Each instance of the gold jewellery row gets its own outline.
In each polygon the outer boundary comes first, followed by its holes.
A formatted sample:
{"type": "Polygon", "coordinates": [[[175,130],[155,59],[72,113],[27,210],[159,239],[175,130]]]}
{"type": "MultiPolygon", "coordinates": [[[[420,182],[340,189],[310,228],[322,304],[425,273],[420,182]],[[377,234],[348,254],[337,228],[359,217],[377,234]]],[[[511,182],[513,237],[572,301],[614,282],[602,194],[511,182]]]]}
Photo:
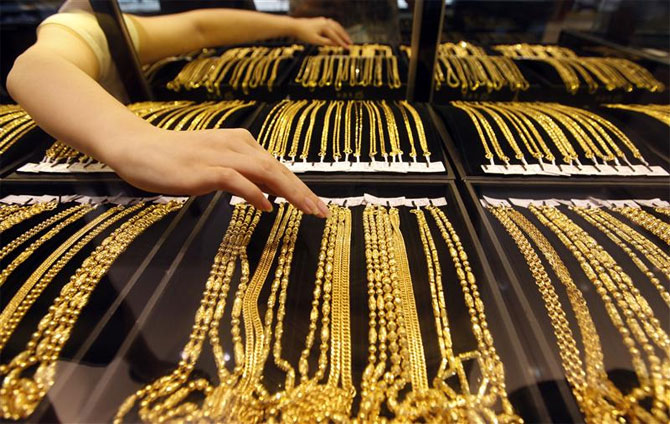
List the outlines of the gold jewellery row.
{"type": "Polygon", "coordinates": [[[294,81],[304,87],[313,89],[317,87],[332,87],[339,91],[343,86],[354,87],[379,87],[386,86],[391,89],[396,89],[402,86],[398,65],[398,59],[390,45],[374,44],[351,45],[348,49],[338,46],[319,46],[316,54],[304,57],[294,81]]]}
{"type": "Polygon", "coordinates": [[[600,86],[609,91],[617,89],[629,92],[635,89],[642,89],[654,92],[665,91],[665,85],[657,79],[644,67],[627,59],[608,57],[584,57],[578,56],[569,48],[547,45],[513,44],[515,45],[499,45],[492,47],[506,57],[542,61],[550,65],[555,69],[565,86],[568,92],[574,94],[585,85],[590,93],[595,92],[600,86]]]}
{"type": "Polygon", "coordinates": [[[482,166],[485,172],[509,174],[586,175],[649,175],[668,176],[667,171],[657,166],[650,166],[634,142],[610,121],[589,110],[555,103],[527,102],[472,102],[452,101],[452,105],[465,113],[470,119],[484,152],[484,159],[489,163],[482,166]],[[515,160],[521,164],[511,164],[515,160]],[[563,163],[556,165],[557,160],[563,163]]]}
{"type": "Polygon", "coordinates": [[[545,317],[538,308],[536,315],[550,323],[561,363],[567,380],[587,423],[611,423],[630,422],[663,423],[670,421],[670,339],[667,326],[659,317],[667,317],[670,307],[668,284],[670,280],[670,256],[667,251],[670,240],[670,224],[659,217],[670,215],[670,205],[654,208],[657,215],[641,208],[621,205],[608,208],[580,206],[549,206],[550,202],[538,202],[520,206],[486,199],[487,209],[504,228],[525,260],[529,277],[535,284],[524,289],[538,291],[546,312],[545,317]],[[617,331],[628,354],[627,358],[617,358],[618,362],[628,360],[635,375],[633,387],[623,388],[608,376],[606,364],[610,350],[603,348],[603,342],[612,342],[601,338],[603,321],[594,318],[595,311],[603,307],[607,323],[617,331]],[[657,292],[659,302],[653,303],[641,293],[657,292]],[[622,258],[630,259],[630,268],[624,267],[622,258]],[[606,239],[608,248],[602,244],[606,239]]]}
{"type": "Polygon", "coordinates": [[[431,154],[422,117],[414,106],[406,101],[342,101],[306,100],[297,101],[283,100],[273,106],[265,118],[258,134],[258,143],[295,172],[316,171],[404,172],[444,172],[443,163],[430,161],[431,154]],[[407,153],[410,159],[402,159],[407,153]],[[311,148],[314,143],[319,149],[311,148]],[[418,161],[422,155],[423,162],[418,161]]]}
{"type": "MultiPolygon", "coordinates": [[[[504,88],[514,91],[523,91],[529,88],[528,82],[512,59],[504,56],[495,56],[487,55],[483,48],[464,41],[457,43],[443,43],[438,46],[437,59],[435,74],[436,90],[440,90],[446,87],[454,89],[460,89],[463,94],[483,89],[489,92],[502,90],[504,88]]],[[[407,46],[401,46],[401,50],[411,57],[411,49],[407,46]]]]}
{"type": "Polygon", "coordinates": [[[278,76],[281,64],[296,57],[296,53],[304,51],[304,45],[292,45],[279,47],[267,47],[259,46],[232,48],[227,50],[219,56],[199,57],[187,63],[173,80],[167,83],[167,88],[173,91],[192,90],[202,88],[221,97],[221,86],[241,91],[247,95],[250,90],[265,86],[268,91],[272,91],[278,76]]]}

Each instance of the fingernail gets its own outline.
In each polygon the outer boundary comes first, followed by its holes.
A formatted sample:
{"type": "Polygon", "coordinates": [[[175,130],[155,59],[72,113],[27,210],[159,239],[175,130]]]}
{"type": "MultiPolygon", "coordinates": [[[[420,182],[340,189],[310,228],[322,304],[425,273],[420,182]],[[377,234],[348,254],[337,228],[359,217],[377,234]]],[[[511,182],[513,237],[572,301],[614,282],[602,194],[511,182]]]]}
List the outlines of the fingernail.
{"type": "Polygon", "coordinates": [[[317,215],[319,214],[319,210],[312,200],[309,197],[305,197],[304,202],[304,207],[308,213],[309,213],[313,215],[317,215]]]}
{"type": "Polygon", "coordinates": [[[266,212],[272,212],[273,208],[272,205],[269,200],[266,199],[264,203],[264,205],[263,210],[266,212]]]}
{"type": "Polygon", "coordinates": [[[322,218],[328,218],[330,214],[330,212],[327,206],[324,202],[319,199],[318,202],[318,208],[320,212],[319,216],[322,218]]]}

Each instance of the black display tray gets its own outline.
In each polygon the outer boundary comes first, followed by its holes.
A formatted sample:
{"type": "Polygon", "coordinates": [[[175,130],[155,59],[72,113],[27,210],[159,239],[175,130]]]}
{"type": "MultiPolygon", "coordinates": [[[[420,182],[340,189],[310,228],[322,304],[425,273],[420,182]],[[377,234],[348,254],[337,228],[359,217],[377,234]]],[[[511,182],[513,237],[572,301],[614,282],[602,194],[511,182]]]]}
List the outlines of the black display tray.
{"type": "MultiPolygon", "coordinates": [[[[587,176],[575,175],[567,177],[563,176],[534,176],[485,174],[481,167],[484,163],[484,150],[472,121],[465,112],[452,106],[430,106],[443,119],[447,130],[445,139],[447,152],[454,162],[455,171],[459,177],[465,180],[502,180],[539,181],[550,182],[559,180],[570,181],[603,182],[625,182],[636,181],[653,183],[658,182],[669,181],[669,177],[659,177],[637,176],[626,177],[608,176],[587,176]]],[[[631,138],[650,165],[659,165],[668,170],[670,162],[659,145],[665,140],[667,146],[667,136],[658,138],[660,133],[656,125],[650,128],[639,126],[639,122],[635,119],[623,120],[612,119],[613,123],[631,138]]],[[[603,108],[589,107],[588,109],[606,118],[610,117],[603,108]]],[[[493,126],[497,134],[502,137],[497,128],[493,126]]]]}
{"type": "MultiPolygon", "coordinates": [[[[667,183],[652,184],[636,182],[625,184],[600,184],[585,182],[556,182],[550,183],[535,181],[471,181],[463,183],[464,200],[473,226],[477,229],[478,235],[495,275],[509,282],[507,289],[510,293],[505,299],[513,321],[520,334],[535,334],[537,344],[527,345],[530,356],[535,352],[548,360],[561,363],[552,327],[541,297],[531,276],[526,262],[514,242],[497,219],[482,206],[479,200],[484,196],[498,199],[515,198],[531,199],[566,198],[584,199],[591,197],[602,199],[648,199],[659,198],[670,201],[670,194],[667,183]]],[[[631,375],[630,371],[616,368],[619,358],[629,358],[620,341],[620,337],[608,321],[606,312],[597,304],[590,307],[592,317],[595,321],[605,354],[607,371],[614,382],[627,390],[631,375]]],[[[636,282],[646,278],[622,251],[601,233],[594,229],[588,232],[612,254],[617,251],[615,259],[636,282]]],[[[658,316],[660,321],[667,323],[670,318],[667,309],[654,289],[648,284],[636,285],[648,299],[655,311],[665,311],[658,316]]],[[[568,250],[563,248],[550,231],[542,231],[551,241],[573,276],[583,275],[568,250]]],[[[575,278],[589,304],[598,303],[599,299],[594,290],[588,289],[585,278],[581,280],[575,278]]],[[[556,288],[564,308],[570,303],[557,282],[556,288]]],[[[563,379],[564,371],[560,368],[554,378],[563,379]]],[[[571,327],[575,324],[571,316],[571,327]]],[[[575,219],[575,214],[570,214],[571,218],[575,219]]],[[[537,220],[532,220],[537,225],[537,220]]]]}
{"type": "MultiPolygon", "coordinates": [[[[56,384],[31,420],[39,422],[68,421],[109,422],[122,401],[136,389],[173,369],[191,327],[194,313],[211,265],[211,259],[219,244],[231,213],[228,195],[216,195],[211,203],[200,209],[202,216],[185,241],[177,243],[169,239],[160,247],[159,255],[169,255],[162,250],[169,250],[173,259],[156,268],[147,267],[137,283],[127,290],[117,309],[108,309],[103,320],[71,349],[72,354],[59,369],[56,384]]],[[[518,327],[512,325],[507,307],[508,283],[490,270],[487,256],[478,241],[461,198],[453,184],[400,185],[392,182],[371,184],[343,184],[332,182],[310,185],[317,194],[329,197],[359,195],[364,192],[379,196],[446,197],[449,205],[444,209],[456,229],[469,256],[471,266],[480,283],[480,291],[497,350],[505,366],[507,388],[512,404],[527,422],[579,421],[579,415],[573,415],[575,408],[559,389],[563,382],[545,381],[553,366],[543,359],[527,355],[528,346],[535,343],[529,334],[521,334],[518,327]]],[[[313,217],[304,217],[298,237],[291,280],[307,283],[312,280],[323,221],[313,217]],[[296,266],[302,260],[307,266],[296,266]]],[[[291,282],[289,286],[287,309],[284,349],[291,350],[291,346],[301,346],[308,323],[294,314],[311,301],[311,290],[300,290],[301,285],[291,282]]],[[[366,353],[365,325],[357,327],[353,318],[352,327],[354,367],[354,382],[359,380],[363,368],[355,366],[366,353]]],[[[453,331],[467,324],[458,324],[465,312],[455,301],[446,302],[453,307],[450,319],[453,331]]],[[[249,248],[249,255],[252,265],[257,260],[265,240],[255,236],[249,248]]],[[[352,258],[361,258],[360,245],[362,233],[356,230],[352,234],[352,258]]],[[[211,375],[213,364],[206,360],[198,363],[196,373],[202,377],[211,375]]],[[[415,282],[415,291],[419,310],[426,310],[422,302],[427,301],[427,288],[420,289],[415,282]]],[[[367,318],[364,303],[353,302],[352,315],[367,318]]],[[[408,210],[402,210],[400,225],[410,227],[414,223],[408,210]]],[[[414,241],[418,233],[403,230],[407,247],[417,245],[414,241]]],[[[266,232],[274,219],[266,216],[255,232],[266,232]]],[[[419,250],[408,249],[410,264],[419,263],[419,250]]],[[[352,268],[352,278],[364,278],[364,265],[352,268]]],[[[436,366],[437,356],[426,356],[429,372],[436,366]]],[[[354,228],[360,226],[360,207],[354,209],[354,228]]],[[[231,346],[225,323],[223,329],[225,348],[231,346]]],[[[271,384],[281,379],[269,372],[265,380],[271,384]]],[[[436,347],[435,341],[427,338],[425,342],[428,349],[436,347]]],[[[352,286],[352,299],[357,299],[358,286],[352,286]]],[[[456,335],[456,345],[469,342],[456,335]]],[[[432,321],[422,314],[420,322],[425,323],[432,321]]],[[[411,264],[414,278],[422,279],[411,264]]],[[[458,289],[446,290],[456,296],[458,289]]],[[[230,299],[236,287],[231,287],[230,299]]]]}

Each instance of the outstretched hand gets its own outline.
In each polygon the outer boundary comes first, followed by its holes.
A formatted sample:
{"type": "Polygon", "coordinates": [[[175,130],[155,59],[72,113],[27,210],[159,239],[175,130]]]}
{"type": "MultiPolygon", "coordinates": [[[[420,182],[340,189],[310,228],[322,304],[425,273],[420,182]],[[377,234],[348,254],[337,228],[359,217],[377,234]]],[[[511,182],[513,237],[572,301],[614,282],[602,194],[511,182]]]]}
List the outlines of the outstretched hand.
{"type": "Polygon", "coordinates": [[[331,19],[322,17],[316,18],[295,18],[294,37],[306,43],[322,45],[338,45],[346,48],[353,42],[344,28],[337,22],[331,19]]]}
{"type": "Polygon", "coordinates": [[[285,198],[304,213],[324,217],[328,216],[328,208],[305,184],[261,147],[246,129],[226,129],[180,132],[159,129],[150,127],[146,133],[133,135],[133,140],[122,140],[118,142],[116,152],[108,163],[123,179],[143,190],[171,194],[201,195],[217,190],[223,190],[244,198],[256,208],[266,211],[272,210],[271,203],[264,197],[263,192],[285,198]]]}

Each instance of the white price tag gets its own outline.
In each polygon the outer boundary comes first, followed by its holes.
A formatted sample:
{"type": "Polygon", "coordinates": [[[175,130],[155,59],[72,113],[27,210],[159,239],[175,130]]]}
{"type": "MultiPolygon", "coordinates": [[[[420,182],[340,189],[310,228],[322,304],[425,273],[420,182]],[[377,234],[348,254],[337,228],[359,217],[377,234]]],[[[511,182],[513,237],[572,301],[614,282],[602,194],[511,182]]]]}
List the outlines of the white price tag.
{"type": "Polygon", "coordinates": [[[631,168],[630,166],[624,165],[618,165],[614,167],[617,171],[618,175],[623,176],[632,176],[636,175],[636,173],[635,169],[631,168]]]}
{"type": "Polygon", "coordinates": [[[598,205],[591,201],[587,199],[571,199],[572,202],[575,206],[585,208],[596,208],[599,206],[598,205]]]}
{"type": "Polygon", "coordinates": [[[670,174],[663,168],[659,166],[651,166],[651,171],[649,175],[652,176],[664,177],[665,176],[670,176],[670,174]]]}
{"type": "Polygon", "coordinates": [[[359,206],[364,204],[365,202],[365,197],[363,196],[357,196],[355,197],[350,197],[346,199],[347,201],[346,205],[350,207],[359,206]]]}
{"type": "Polygon", "coordinates": [[[417,198],[415,199],[407,199],[406,205],[407,204],[409,205],[407,206],[418,207],[423,207],[430,206],[430,200],[426,198],[417,198]]]}
{"type": "Polygon", "coordinates": [[[40,164],[34,163],[28,163],[24,165],[17,169],[17,172],[31,173],[35,173],[39,172],[38,169],[38,165],[40,164]]]}
{"type": "Polygon", "coordinates": [[[391,198],[387,199],[389,206],[396,207],[405,205],[406,201],[406,199],[403,195],[403,197],[399,197],[391,198]]]}
{"type": "Polygon", "coordinates": [[[561,201],[560,203],[557,199],[545,199],[545,200],[541,202],[545,206],[552,207],[556,207],[561,205],[561,201]]]}
{"type": "Polygon", "coordinates": [[[570,174],[579,175],[599,175],[599,171],[592,165],[561,165],[561,169],[570,174]]]}
{"type": "Polygon", "coordinates": [[[557,176],[563,176],[571,174],[570,166],[564,165],[559,166],[554,164],[549,163],[549,164],[546,163],[542,165],[542,169],[545,174],[557,176]]]}
{"type": "Polygon", "coordinates": [[[351,172],[351,166],[350,162],[344,161],[339,161],[337,162],[333,162],[329,163],[329,167],[328,172],[351,172]]]}
{"type": "Polygon", "coordinates": [[[492,206],[504,206],[511,207],[511,205],[507,200],[503,199],[499,199],[491,198],[487,196],[483,196],[484,200],[486,200],[486,202],[492,206]]]}
{"type": "Polygon", "coordinates": [[[404,162],[391,162],[388,172],[401,173],[408,173],[410,168],[408,163],[404,162]]]}
{"type": "Polygon", "coordinates": [[[78,198],[82,196],[80,195],[64,195],[60,197],[60,201],[63,203],[67,203],[75,201],[78,198]]]}
{"type": "Polygon", "coordinates": [[[235,205],[240,204],[246,202],[246,200],[240,197],[236,196],[231,196],[230,205],[235,205]]]}
{"type": "Polygon", "coordinates": [[[435,198],[431,199],[430,204],[431,202],[433,206],[440,207],[448,205],[447,200],[445,197],[438,197],[440,198],[435,198]]]}
{"type": "Polygon", "coordinates": [[[364,199],[366,204],[377,205],[381,205],[385,204],[382,200],[382,199],[372,195],[365,193],[364,195],[364,199]]]}
{"type": "Polygon", "coordinates": [[[532,199],[509,198],[509,202],[516,206],[519,206],[524,208],[528,208],[530,205],[534,205],[541,204],[541,201],[539,201],[532,199]]]}
{"type": "Polygon", "coordinates": [[[599,175],[617,175],[617,171],[613,166],[606,164],[597,164],[599,165],[595,165],[595,166],[598,171],[599,175]]]}
{"type": "Polygon", "coordinates": [[[631,200],[626,199],[624,200],[610,200],[610,204],[611,203],[613,207],[625,207],[640,208],[640,205],[639,205],[635,202],[631,200]]]}
{"type": "Polygon", "coordinates": [[[33,196],[17,195],[8,195],[1,199],[0,198],[0,203],[9,204],[24,204],[29,201],[33,201],[31,200],[35,197],[33,196]]]}

